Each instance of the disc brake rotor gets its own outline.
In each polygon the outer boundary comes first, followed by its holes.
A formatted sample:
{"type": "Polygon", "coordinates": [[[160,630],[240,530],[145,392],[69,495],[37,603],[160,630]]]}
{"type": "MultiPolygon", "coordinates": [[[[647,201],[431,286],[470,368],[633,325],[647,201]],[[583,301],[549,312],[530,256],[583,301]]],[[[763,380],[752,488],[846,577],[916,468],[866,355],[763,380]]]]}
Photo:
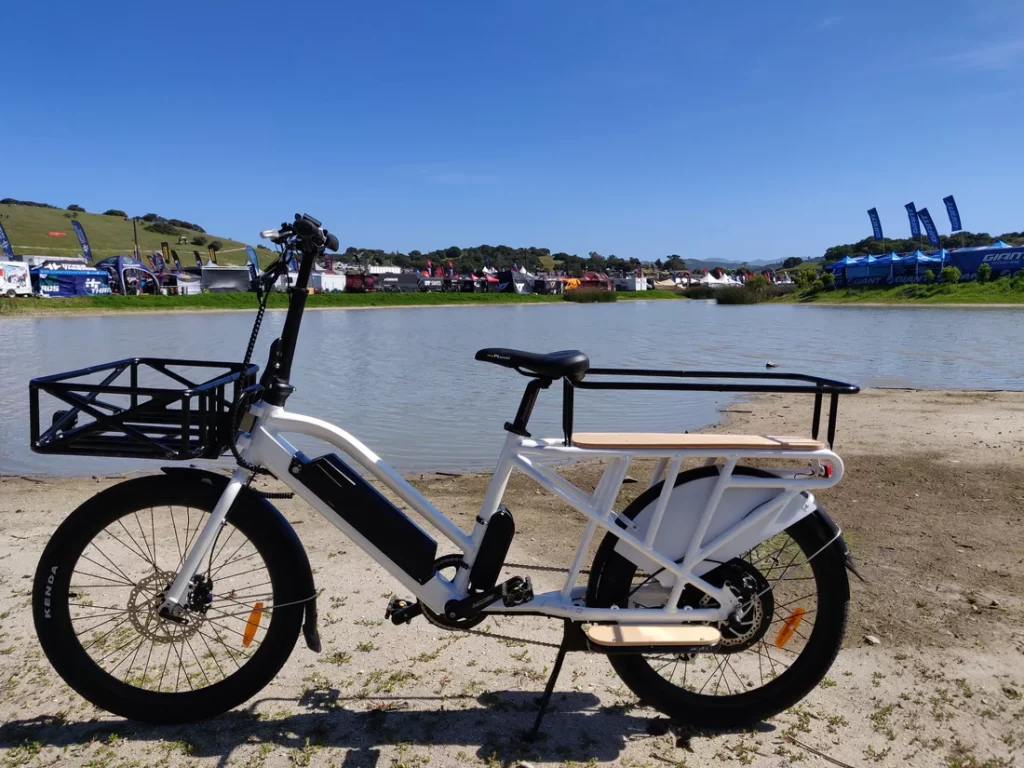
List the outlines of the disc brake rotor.
{"type": "Polygon", "coordinates": [[[175,579],[176,573],[165,571],[155,571],[138,582],[130,593],[127,606],[130,622],[139,634],[145,637],[155,644],[177,643],[189,639],[196,634],[205,621],[204,614],[196,612],[188,612],[188,623],[179,623],[159,617],[157,611],[163,600],[164,593],[175,579]]]}
{"type": "MultiPolygon", "coordinates": [[[[712,585],[730,590],[737,598],[739,607],[727,620],[719,624],[722,639],[718,652],[726,654],[740,652],[752,646],[765,635],[771,623],[774,612],[774,598],[770,585],[757,568],[744,560],[735,559],[718,567],[704,577],[712,585]]],[[[700,608],[718,607],[718,603],[713,597],[703,594],[696,605],[700,608]]]]}

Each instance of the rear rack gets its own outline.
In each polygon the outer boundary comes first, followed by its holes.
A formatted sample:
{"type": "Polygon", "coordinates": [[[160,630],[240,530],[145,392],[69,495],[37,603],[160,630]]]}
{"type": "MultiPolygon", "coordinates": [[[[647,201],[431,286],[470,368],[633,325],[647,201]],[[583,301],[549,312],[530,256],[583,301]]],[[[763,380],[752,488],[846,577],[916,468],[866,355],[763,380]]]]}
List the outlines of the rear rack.
{"type": "Polygon", "coordinates": [[[234,437],[234,425],[231,420],[234,403],[245,393],[255,389],[258,366],[254,364],[156,358],[131,358],[73,371],[37,378],[30,381],[30,437],[32,450],[39,453],[181,460],[216,458],[225,453],[234,437]],[[50,428],[40,432],[40,392],[71,406],[70,410],[55,410],[50,428]],[[173,368],[212,368],[217,374],[198,384],[173,368]],[[140,386],[140,374],[159,381],[162,386],[140,386]],[[98,382],[84,382],[77,379],[96,374],[103,376],[98,382]],[[113,383],[124,374],[128,375],[128,386],[113,383]],[[89,416],[91,420],[78,426],[79,415],[89,416]]]}
{"type": "Polygon", "coordinates": [[[565,443],[568,447],[572,442],[575,389],[673,391],[696,391],[750,393],[814,394],[812,437],[817,440],[820,432],[823,397],[829,394],[829,408],[827,430],[827,441],[831,449],[834,442],[839,395],[856,394],[861,390],[858,386],[836,380],[804,374],[776,372],[726,371],[677,371],[650,369],[591,368],[586,373],[586,378],[575,382],[563,378],[563,400],[562,423],[565,443]],[[593,376],[623,376],[653,378],[758,380],[763,383],[740,383],[689,381],[673,382],[651,381],[592,381],[593,376]]]}

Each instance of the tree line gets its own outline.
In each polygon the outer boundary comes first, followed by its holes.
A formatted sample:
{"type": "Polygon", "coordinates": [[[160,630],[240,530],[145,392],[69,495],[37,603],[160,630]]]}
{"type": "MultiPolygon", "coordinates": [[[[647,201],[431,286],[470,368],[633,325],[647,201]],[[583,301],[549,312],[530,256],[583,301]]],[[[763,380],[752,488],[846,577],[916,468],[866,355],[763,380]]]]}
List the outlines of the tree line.
{"type": "MultiPolygon", "coordinates": [[[[586,257],[560,252],[552,253],[548,248],[499,246],[484,245],[462,248],[456,246],[424,252],[412,250],[407,253],[350,247],[336,257],[340,261],[370,265],[392,265],[407,269],[427,270],[428,261],[435,267],[447,268],[449,261],[458,273],[475,272],[487,266],[499,270],[510,269],[514,265],[532,272],[548,270],[553,262],[555,270],[579,277],[586,271],[604,272],[611,271],[634,271],[639,260],[622,258],[614,255],[605,256],[592,251],[586,257]]],[[[666,258],[679,269],[685,268],[685,263],[677,254],[666,258]]],[[[664,262],[660,259],[656,262],[660,266],[664,262]]]]}

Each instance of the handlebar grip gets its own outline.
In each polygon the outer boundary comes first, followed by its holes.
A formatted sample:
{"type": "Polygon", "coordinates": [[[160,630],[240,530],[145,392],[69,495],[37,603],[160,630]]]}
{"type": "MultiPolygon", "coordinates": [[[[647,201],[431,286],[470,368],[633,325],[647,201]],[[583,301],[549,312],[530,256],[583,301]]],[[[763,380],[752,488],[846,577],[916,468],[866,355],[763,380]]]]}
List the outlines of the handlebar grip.
{"type": "Polygon", "coordinates": [[[332,233],[330,233],[325,230],[326,240],[326,249],[333,251],[339,251],[339,241],[337,236],[332,233]]]}

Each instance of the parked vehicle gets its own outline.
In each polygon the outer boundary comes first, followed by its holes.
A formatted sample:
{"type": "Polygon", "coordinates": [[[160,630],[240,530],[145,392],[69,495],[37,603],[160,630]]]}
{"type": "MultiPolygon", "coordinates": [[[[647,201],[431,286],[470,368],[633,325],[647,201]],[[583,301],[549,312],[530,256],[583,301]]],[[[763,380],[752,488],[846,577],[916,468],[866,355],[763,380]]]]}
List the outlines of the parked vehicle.
{"type": "Polygon", "coordinates": [[[18,296],[29,296],[33,294],[30,274],[29,265],[21,262],[9,261],[0,261],[0,296],[10,298],[18,296]]]}
{"type": "Polygon", "coordinates": [[[358,293],[365,292],[374,292],[377,288],[378,275],[356,272],[346,274],[345,292],[354,292],[358,293]]]}
{"type": "Polygon", "coordinates": [[[842,643],[850,596],[846,570],[853,567],[840,530],[812,495],[841,481],[844,462],[831,450],[839,395],[857,393],[857,386],[814,376],[769,372],[677,371],[597,368],[578,350],[540,354],[501,348],[482,349],[475,359],[516,371],[528,380],[472,531],[467,534],[354,436],[328,422],[286,410],[292,366],[312,264],[338,240],[308,214],[263,235],[285,250],[258,281],[260,306],[246,354],[240,363],[135,358],[33,380],[30,389],[31,448],[41,453],[147,457],[188,462],[232,452],[238,466],[230,477],[187,465],[119,483],[88,499],[61,524],[46,547],[36,570],[32,601],[35,626],[43,649],[59,676],[91,703],[128,719],[179,723],[216,715],[247,700],[272,680],[288,659],[301,633],[312,651],[320,651],[315,578],[301,543],[283,515],[249,484],[258,470],[274,476],[381,564],[413,597],[391,599],[383,613],[398,627],[422,617],[440,628],[463,632],[496,615],[562,619],[564,635],[534,726],[538,728],[568,650],[605,654],[622,681],[645,703],[666,714],[703,727],[738,728],[771,716],[800,701],[824,678],[842,643]],[[583,433],[573,430],[575,392],[590,389],[814,393],[813,434],[807,438],[712,434],[583,433]],[[505,561],[515,530],[514,514],[500,503],[512,471],[520,471],[586,517],[586,527],[560,589],[536,594],[526,568],[505,561]],[[291,254],[301,263],[281,336],[273,342],[262,379],[250,361],[269,292],[291,254]],[[558,381],[562,391],[562,436],[533,438],[528,425],[538,394],[558,381]],[[657,460],[646,491],[619,513],[615,501],[634,458],[657,460]],[[605,460],[605,471],[595,490],[577,488],[552,468],[567,460],[605,460]],[[438,541],[363,477],[380,481],[458,550],[438,558],[438,541]],[[289,443],[295,433],[331,444],[341,453],[309,458],[289,443]],[[65,402],[44,431],[40,397],[65,402]],[[826,439],[818,437],[823,401],[829,406],[826,439]],[[577,584],[589,552],[596,551],[584,587],[577,584]],[[168,378],[161,388],[140,383],[160,374],[168,378]],[[212,371],[207,381],[192,380],[197,366],[212,371]],[[503,568],[524,572],[499,580],[503,568]],[[697,459],[697,468],[681,471],[687,459],[697,459]],[[113,383],[126,373],[130,386],[113,383]]]}

